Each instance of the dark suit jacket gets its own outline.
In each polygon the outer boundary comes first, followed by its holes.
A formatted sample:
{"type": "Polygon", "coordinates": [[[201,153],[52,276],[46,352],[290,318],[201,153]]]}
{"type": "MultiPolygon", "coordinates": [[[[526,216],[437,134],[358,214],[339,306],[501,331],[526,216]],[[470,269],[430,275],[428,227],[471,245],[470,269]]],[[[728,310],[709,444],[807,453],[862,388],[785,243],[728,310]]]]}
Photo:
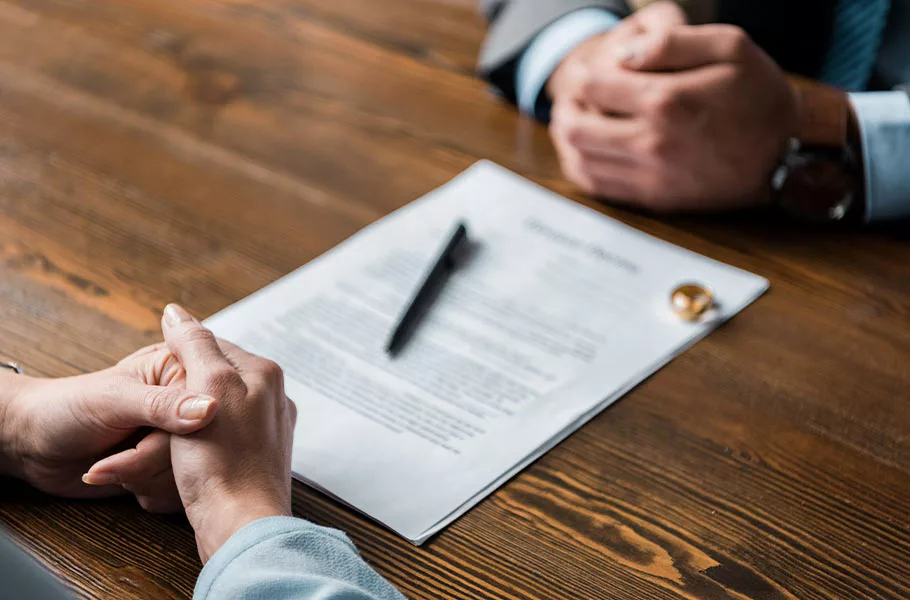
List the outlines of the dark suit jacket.
{"type": "MultiPolygon", "coordinates": [[[[786,71],[811,77],[818,73],[830,42],[838,0],[677,0],[697,23],[709,21],[735,24],[746,30],[786,71]]],[[[605,8],[622,18],[646,4],[651,0],[481,0],[481,6],[491,24],[479,61],[478,70],[510,100],[515,100],[514,78],[517,60],[534,37],[554,21],[575,10],[591,7],[605,8]]]]}

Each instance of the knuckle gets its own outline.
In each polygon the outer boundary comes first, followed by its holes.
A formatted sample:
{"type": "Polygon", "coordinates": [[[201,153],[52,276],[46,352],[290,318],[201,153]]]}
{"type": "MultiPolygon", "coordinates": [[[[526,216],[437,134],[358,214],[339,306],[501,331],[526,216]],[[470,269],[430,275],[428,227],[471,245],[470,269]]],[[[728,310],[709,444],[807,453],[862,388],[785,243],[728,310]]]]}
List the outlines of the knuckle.
{"type": "Polygon", "coordinates": [[[605,184],[597,182],[592,182],[590,186],[591,190],[586,192],[588,195],[594,198],[605,199],[611,199],[611,195],[609,189],[605,184]]]}
{"type": "Polygon", "coordinates": [[[596,160],[584,154],[581,154],[578,159],[577,164],[577,168],[580,174],[586,179],[590,179],[590,176],[594,169],[596,160]]]}
{"type": "Polygon", "coordinates": [[[579,74],[576,84],[579,98],[590,100],[597,97],[599,93],[602,84],[593,74],[590,70],[586,69],[579,74]]]}
{"type": "Polygon", "coordinates": [[[283,383],[284,379],[284,373],[282,368],[274,361],[267,359],[263,359],[261,363],[260,370],[262,374],[268,382],[275,385],[283,383]]]}
{"type": "Polygon", "coordinates": [[[557,103],[551,115],[550,133],[551,137],[556,144],[564,143],[568,144],[569,132],[574,116],[571,110],[566,107],[564,103],[557,103]]]}
{"type": "Polygon", "coordinates": [[[684,22],[686,13],[679,4],[670,0],[662,0],[654,4],[653,10],[662,14],[668,17],[677,18],[683,17],[684,22]]]}
{"type": "Polygon", "coordinates": [[[274,390],[283,390],[284,378],[284,373],[280,366],[275,362],[268,359],[256,357],[249,364],[249,370],[245,378],[245,382],[248,387],[250,394],[256,396],[266,396],[274,390]]]}
{"type": "Polygon", "coordinates": [[[568,84],[567,89],[570,95],[577,95],[583,93],[587,86],[592,80],[592,75],[591,70],[587,62],[575,61],[567,62],[565,71],[566,79],[568,84]]]}
{"type": "Polygon", "coordinates": [[[208,329],[199,324],[195,326],[189,327],[184,330],[182,336],[183,341],[189,344],[215,344],[215,339],[214,334],[208,329]]]}
{"type": "Polygon", "coordinates": [[[566,117],[567,110],[566,101],[555,99],[551,109],[549,129],[551,136],[556,136],[560,131],[560,129],[566,117]]]}
{"type": "Polygon", "coordinates": [[[723,54],[731,58],[736,59],[743,58],[750,48],[752,41],[748,34],[742,28],[732,25],[728,25],[723,27],[721,39],[722,41],[722,50],[723,54]]]}
{"type": "Polygon", "coordinates": [[[287,398],[287,405],[289,417],[289,421],[293,429],[297,421],[298,414],[298,410],[296,404],[291,400],[287,398]]]}
{"type": "Polygon", "coordinates": [[[650,48],[649,46],[648,54],[661,57],[667,56],[671,53],[673,44],[673,35],[671,31],[661,31],[653,34],[653,39],[649,42],[650,48]]]}
{"type": "Polygon", "coordinates": [[[579,109],[573,107],[563,112],[557,125],[557,133],[569,146],[576,147],[583,144],[590,138],[591,134],[588,128],[589,124],[583,112],[579,109]]]}
{"type": "Polygon", "coordinates": [[[143,401],[146,414],[152,422],[159,422],[166,418],[170,413],[172,407],[176,405],[180,395],[179,391],[175,389],[161,389],[151,388],[146,391],[143,401]]]}
{"type": "Polygon", "coordinates": [[[598,187],[594,179],[586,174],[583,168],[580,165],[577,170],[570,175],[569,179],[574,183],[585,193],[590,195],[594,195],[598,193],[598,187]]]}
{"type": "Polygon", "coordinates": [[[668,116],[674,113],[680,104],[678,94],[671,88],[662,87],[656,89],[651,92],[646,101],[646,108],[653,114],[661,116],[668,116]]]}
{"type": "Polygon", "coordinates": [[[577,118],[571,118],[565,125],[565,140],[571,145],[576,147],[584,143],[586,138],[587,132],[581,120],[577,118]]]}
{"type": "Polygon", "coordinates": [[[214,367],[205,376],[206,387],[219,393],[224,393],[224,392],[245,386],[241,377],[235,370],[228,365],[214,367]]]}
{"type": "Polygon", "coordinates": [[[597,185],[593,180],[583,178],[579,180],[578,179],[577,184],[582,191],[586,194],[592,196],[597,196],[599,193],[599,189],[597,185]]]}
{"type": "Polygon", "coordinates": [[[578,151],[572,148],[557,143],[559,161],[561,169],[566,179],[576,185],[585,193],[593,193],[593,184],[590,178],[586,174],[584,166],[584,160],[578,151]]]}
{"type": "Polygon", "coordinates": [[[669,138],[659,131],[641,137],[640,142],[642,154],[652,159],[660,159],[666,157],[669,153],[671,144],[669,138]]]}
{"type": "Polygon", "coordinates": [[[561,101],[557,100],[552,104],[550,122],[548,126],[548,132],[550,136],[554,141],[558,138],[561,131],[561,125],[564,119],[564,112],[565,114],[564,103],[561,101]]]}
{"type": "Polygon", "coordinates": [[[247,379],[248,390],[253,397],[252,400],[257,403],[264,401],[268,398],[284,389],[284,373],[280,366],[274,361],[266,359],[257,359],[247,379]]]}

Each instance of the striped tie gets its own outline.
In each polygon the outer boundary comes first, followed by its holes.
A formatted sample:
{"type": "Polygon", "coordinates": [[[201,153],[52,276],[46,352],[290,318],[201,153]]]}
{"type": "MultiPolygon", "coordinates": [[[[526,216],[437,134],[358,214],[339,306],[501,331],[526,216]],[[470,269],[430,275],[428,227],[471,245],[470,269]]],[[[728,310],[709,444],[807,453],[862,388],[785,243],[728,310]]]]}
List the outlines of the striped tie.
{"type": "Polygon", "coordinates": [[[832,45],[828,53],[819,78],[823,82],[851,91],[860,91],[865,89],[872,75],[890,10],[891,0],[840,0],[835,20],[832,45]]]}

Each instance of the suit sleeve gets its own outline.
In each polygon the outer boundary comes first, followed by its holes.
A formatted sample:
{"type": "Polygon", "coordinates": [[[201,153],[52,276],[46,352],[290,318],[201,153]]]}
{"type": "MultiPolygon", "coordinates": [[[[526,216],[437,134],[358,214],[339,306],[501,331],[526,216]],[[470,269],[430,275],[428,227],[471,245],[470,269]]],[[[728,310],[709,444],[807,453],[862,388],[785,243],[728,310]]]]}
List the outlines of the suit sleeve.
{"type": "Polygon", "coordinates": [[[612,29],[619,23],[620,19],[608,11],[597,8],[586,8],[568,14],[549,25],[535,37],[519,58],[515,72],[516,102],[521,111],[543,122],[549,122],[552,102],[545,90],[546,85],[552,75],[565,58],[587,40],[612,29]]]}
{"type": "Polygon", "coordinates": [[[478,73],[500,91],[511,102],[516,102],[516,71],[518,62],[524,51],[538,34],[554,22],[573,12],[588,8],[598,8],[608,11],[621,19],[631,13],[625,0],[481,0],[481,8],[490,25],[478,62],[478,73]]]}

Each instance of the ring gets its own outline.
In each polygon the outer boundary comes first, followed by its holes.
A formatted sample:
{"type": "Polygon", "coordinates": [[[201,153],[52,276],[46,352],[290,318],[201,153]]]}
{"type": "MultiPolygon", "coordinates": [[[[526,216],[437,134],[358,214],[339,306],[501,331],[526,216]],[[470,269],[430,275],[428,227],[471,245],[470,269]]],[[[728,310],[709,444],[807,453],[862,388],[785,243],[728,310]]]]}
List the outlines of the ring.
{"type": "Polygon", "coordinates": [[[671,293],[670,300],[672,310],[677,316],[686,321],[692,322],[697,321],[707,313],[714,305],[714,292],[708,287],[693,283],[687,283],[678,287],[671,293]]]}
{"type": "Polygon", "coordinates": [[[14,362],[0,361],[0,368],[4,368],[15,371],[17,374],[21,375],[23,374],[23,370],[19,364],[14,362]]]}

